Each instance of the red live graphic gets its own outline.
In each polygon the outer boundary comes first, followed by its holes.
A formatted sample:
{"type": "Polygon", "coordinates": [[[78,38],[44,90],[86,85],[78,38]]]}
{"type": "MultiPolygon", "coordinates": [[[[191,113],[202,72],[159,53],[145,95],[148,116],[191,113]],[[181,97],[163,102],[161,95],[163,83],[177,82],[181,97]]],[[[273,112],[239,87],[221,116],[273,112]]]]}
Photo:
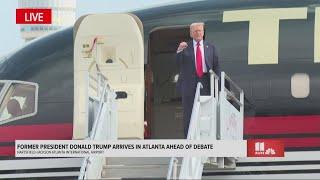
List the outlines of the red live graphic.
{"type": "Polygon", "coordinates": [[[283,142],[279,140],[261,139],[254,139],[252,140],[247,140],[247,156],[250,157],[284,157],[284,146],[283,142]]]}
{"type": "Polygon", "coordinates": [[[16,24],[51,24],[52,22],[52,10],[50,9],[16,9],[16,24]]]}

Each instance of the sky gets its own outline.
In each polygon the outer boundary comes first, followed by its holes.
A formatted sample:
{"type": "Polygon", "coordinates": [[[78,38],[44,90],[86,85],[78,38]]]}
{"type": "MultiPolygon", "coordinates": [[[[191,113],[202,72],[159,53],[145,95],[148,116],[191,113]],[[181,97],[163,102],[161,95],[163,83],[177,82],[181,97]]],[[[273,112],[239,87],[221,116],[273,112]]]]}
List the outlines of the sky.
{"type": "MultiPolygon", "coordinates": [[[[105,12],[103,13],[114,12],[123,12],[152,6],[156,6],[167,3],[171,2],[175,2],[178,0],[77,0],[76,16],[77,18],[82,15],[90,13],[100,13],[105,12]]],[[[19,26],[15,22],[15,11],[18,7],[18,0],[1,0],[0,15],[0,57],[18,48],[24,44],[24,40],[20,37],[19,26]]]]}

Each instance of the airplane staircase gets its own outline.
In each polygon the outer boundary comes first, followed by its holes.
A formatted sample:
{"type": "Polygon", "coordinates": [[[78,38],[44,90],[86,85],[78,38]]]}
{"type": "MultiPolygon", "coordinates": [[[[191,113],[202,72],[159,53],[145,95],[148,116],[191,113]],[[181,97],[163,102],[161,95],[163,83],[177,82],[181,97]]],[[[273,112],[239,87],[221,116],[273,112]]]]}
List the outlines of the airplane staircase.
{"type": "MultiPolygon", "coordinates": [[[[96,158],[86,159],[83,164],[79,179],[90,179],[94,178],[111,179],[119,179],[123,178],[128,179],[146,178],[177,179],[202,179],[202,174],[204,169],[218,170],[225,169],[231,170],[236,168],[236,158],[226,157],[168,157],[164,158],[160,157],[155,158],[145,157],[107,157],[98,159],[96,158]],[[87,172],[91,167],[91,174],[87,172]]],[[[202,85],[198,82],[191,118],[187,139],[190,140],[243,140],[243,105],[244,95],[242,90],[223,72],[221,74],[221,91],[218,91],[218,76],[211,71],[211,92],[214,92],[209,96],[200,96],[200,89],[202,85]],[[239,97],[237,98],[235,94],[226,88],[225,89],[226,80],[238,91],[239,97]],[[232,120],[236,120],[239,122],[229,122],[230,116],[232,120]],[[233,124],[230,128],[230,123],[233,124]]],[[[116,138],[115,130],[112,134],[99,136],[99,133],[111,131],[111,129],[101,129],[98,134],[97,129],[93,129],[91,139],[94,140],[98,137],[106,139],[112,139],[116,138]]],[[[98,121],[99,117],[95,122],[93,128],[98,127],[108,127],[99,125],[102,121],[98,121]]],[[[108,109],[102,109],[101,114],[108,109]]]]}
{"type": "MultiPolygon", "coordinates": [[[[218,81],[219,77],[210,69],[211,92],[211,96],[201,96],[200,93],[201,83],[198,83],[195,96],[189,128],[187,139],[190,140],[243,140],[243,131],[244,93],[223,71],[221,74],[221,91],[219,91],[218,81]],[[237,92],[239,96],[238,99],[235,94],[229,90],[233,86],[237,92]],[[228,88],[224,87],[228,81],[228,88]]],[[[183,157],[182,159],[179,173],[175,172],[180,161],[176,157],[172,157],[169,166],[167,177],[167,179],[201,179],[204,167],[217,170],[220,169],[236,169],[236,158],[232,157],[183,157]]]]}

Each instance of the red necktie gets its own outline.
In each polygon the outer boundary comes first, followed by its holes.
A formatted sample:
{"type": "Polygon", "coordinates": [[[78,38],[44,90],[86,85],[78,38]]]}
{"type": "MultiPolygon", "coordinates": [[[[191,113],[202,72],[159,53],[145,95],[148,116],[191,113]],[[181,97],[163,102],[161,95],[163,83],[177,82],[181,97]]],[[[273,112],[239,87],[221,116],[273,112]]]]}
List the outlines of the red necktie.
{"type": "Polygon", "coordinates": [[[203,75],[203,71],[202,60],[202,56],[200,48],[200,44],[201,43],[197,42],[196,57],[196,68],[198,77],[200,77],[200,79],[203,75]]]}

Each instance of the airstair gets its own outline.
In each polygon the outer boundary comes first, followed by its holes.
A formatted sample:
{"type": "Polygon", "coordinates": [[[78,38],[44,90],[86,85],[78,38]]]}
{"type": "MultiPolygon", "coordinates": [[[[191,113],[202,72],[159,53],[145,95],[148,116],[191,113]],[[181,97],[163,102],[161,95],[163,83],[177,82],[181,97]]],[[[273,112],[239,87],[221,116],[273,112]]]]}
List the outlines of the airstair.
{"type": "MultiPolygon", "coordinates": [[[[244,97],[244,93],[223,71],[221,74],[221,90],[220,92],[218,83],[219,77],[210,69],[211,92],[210,96],[200,96],[201,83],[198,83],[195,96],[189,128],[187,139],[192,140],[243,140],[243,115],[244,109],[243,105],[244,97]],[[225,86],[226,82],[228,82],[228,87],[234,87],[238,91],[239,97],[237,98],[234,93],[228,90],[225,86]]],[[[178,167],[179,161],[176,157],[172,157],[170,161],[167,179],[201,179],[204,167],[205,166],[209,166],[213,169],[236,169],[236,158],[232,157],[186,157],[182,158],[180,167],[178,167]]]]}
{"type": "MultiPolygon", "coordinates": [[[[84,159],[80,174],[79,179],[84,179],[101,178],[105,179],[132,178],[156,178],[179,179],[201,179],[204,167],[217,170],[226,169],[231,170],[236,168],[236,157],[187,157],[157,158],[135,157],[130,158],[126,157],[118,158],[113,157],[107,158],[93,157],[89,157],[84,159]]],[[[211,71],[211,89],[212,95],[208,96],[200,96],[200,90],[202,85],[198,82],[191,118],[187,140],[243,140],[243,101],[244,97],[243,92],[223,71],[221,74],[221,91],[218,91],[218,81],[219,77],[211,71]],[[225,88],[226,81],[238,89],[239,98],[236,97],[234,93],[225,88]]],[[[110,127],[116,127],[116,116],[105,118],[105,115],[115,110],[113,105],[108,105],[104,106],[103,96],[106,100],[104,92],[107,85],[104,85],[104,89],[101,96],[98,111],[89,139],[94,140],[98,140],[116,139],[116,131],[110,127]],[[114,126],[105,126],[109,123],[114,124],[114,126]]],[[[114,101],[110,97],[109,102],[114,101]]]]}

